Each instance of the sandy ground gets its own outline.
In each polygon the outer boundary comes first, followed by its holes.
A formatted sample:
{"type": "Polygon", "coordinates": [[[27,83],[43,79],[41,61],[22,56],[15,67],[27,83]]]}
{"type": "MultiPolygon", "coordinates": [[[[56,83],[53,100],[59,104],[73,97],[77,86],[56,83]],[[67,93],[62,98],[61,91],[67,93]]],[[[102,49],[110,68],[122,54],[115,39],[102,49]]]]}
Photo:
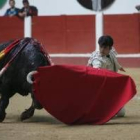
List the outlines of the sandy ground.
{"type": "Polygon", "coordinates": [[[104,125],[86,125],[72,126],[68,126],[60,122],[47,113],[45,110],[37,111],[36,111],[34,116],[30,119],[28,121],[20,122],[19,117],[22,112],[23,111],[30,106],[31,101],[30,96],[26,97],[23,97],[19,95],[14,96],[10,101],[10,105],[7,109],[7,116],[4,122],[0,124],[0,140],[55,140],[139,140],[140,138],[140,69],[127,69],[126,68],[127,72],[126,74],[130,75],[134,79],[137,86],[137,94],[126,106],[126,116],[123,118],[116,118],[110,121],[104,125]]]}

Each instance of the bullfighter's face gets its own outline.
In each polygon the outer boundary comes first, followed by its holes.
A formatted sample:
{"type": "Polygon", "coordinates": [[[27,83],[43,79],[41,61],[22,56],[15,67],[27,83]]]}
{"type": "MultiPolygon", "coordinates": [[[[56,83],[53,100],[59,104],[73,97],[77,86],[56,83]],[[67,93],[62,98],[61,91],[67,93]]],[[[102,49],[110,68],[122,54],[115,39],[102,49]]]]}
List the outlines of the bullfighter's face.
{"type": "Polygon", "coordinates": [[[110,49],[110,47],[108,46],[100,46],[99,49],[101,55],[104,56],[109,55],[110,49]]]}

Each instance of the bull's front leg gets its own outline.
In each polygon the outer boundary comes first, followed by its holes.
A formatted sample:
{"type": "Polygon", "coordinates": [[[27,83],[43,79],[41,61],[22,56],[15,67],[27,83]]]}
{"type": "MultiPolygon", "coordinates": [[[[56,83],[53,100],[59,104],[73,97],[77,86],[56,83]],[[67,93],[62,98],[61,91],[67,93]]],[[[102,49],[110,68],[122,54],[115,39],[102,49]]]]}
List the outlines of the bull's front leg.
{"type": "Polygon", "coordinates": [[[32,103],[31,107],[27,109],[22,113],[20,119],[21,117],[21,121],[31,118],[34,114],[35,109],[42,109],[42,107],[40,103],[35,99],[33,94],[31,95],[32,97],[32,103]]]}
{"type": "Polygon", "coordinates": [[[31,118],[34,114],[35,108],[34,109],[34,104],[32,103],[31,107],[30,107],[23,112],[22,113],[20,117],[21,121],[31,118]]]}
{"type": "Polygon", "coordinates": [[[0,100],[0,122],[3,122],[6,116],[6,112],[5,111],[9,103],[9,98],[5,96],[2,96],[0,100]]]}
{"type": "Polygon", "coordinates": [[[31,92],[32,103],[30,107],[23,112],[22,113],[20,117],[21,121],[23,121],[30,118],[34,115],[35,108],[34,103],[34,97],[32,93],[31,92]]]}

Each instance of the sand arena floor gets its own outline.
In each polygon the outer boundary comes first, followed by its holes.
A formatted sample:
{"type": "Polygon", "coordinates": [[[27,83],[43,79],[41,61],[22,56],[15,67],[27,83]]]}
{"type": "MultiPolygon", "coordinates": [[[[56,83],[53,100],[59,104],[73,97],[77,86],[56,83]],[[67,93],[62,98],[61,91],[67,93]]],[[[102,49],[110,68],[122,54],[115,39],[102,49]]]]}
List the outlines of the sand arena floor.
{"type": "Polygon", "coordinates": [[[7,116],[4,122],[0,124],[0,140],[55,140],[139,140],[140,138],[140,69],[136,68],[132,68],[130,69],[126,69],[126,74],[130,75],[134,80],[136,84],[137,88],[137,95],[125,106],[126,110],[126,116],[123,118],[116,118],[110,121],[104,125],[86,125],[72,126],[68,126],[60,122],[47,113],[45,110],[37,111],[36,111],[34,116],[30,119],[28,121],[20,122],[19,117],[22,112],[23,111],[30,106],[31,102],[30,96],[24,97],[17,95],[12,98],[11,98],[9,107],[7,109],[7,116]]]}

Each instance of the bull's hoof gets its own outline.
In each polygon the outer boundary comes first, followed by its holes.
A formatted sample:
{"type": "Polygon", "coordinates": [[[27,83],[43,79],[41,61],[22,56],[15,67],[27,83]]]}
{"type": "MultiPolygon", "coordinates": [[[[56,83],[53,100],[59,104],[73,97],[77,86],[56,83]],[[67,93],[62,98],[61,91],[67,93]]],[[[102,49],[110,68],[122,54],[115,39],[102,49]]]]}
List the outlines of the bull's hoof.
{"type": "Polygon", "coordinates": [[[34,110],[36,109],[32,108],[30,108],[26,110],[21,114],[20,118],[22,122],[23,121],[30,118],[34,115],[34,110]]]}
{"type": "Polygon", "coordinates": [[[3,122],[6,116],[6,113],[4,112],[2,113],[0,113],[0,122],[3,122]]]}

